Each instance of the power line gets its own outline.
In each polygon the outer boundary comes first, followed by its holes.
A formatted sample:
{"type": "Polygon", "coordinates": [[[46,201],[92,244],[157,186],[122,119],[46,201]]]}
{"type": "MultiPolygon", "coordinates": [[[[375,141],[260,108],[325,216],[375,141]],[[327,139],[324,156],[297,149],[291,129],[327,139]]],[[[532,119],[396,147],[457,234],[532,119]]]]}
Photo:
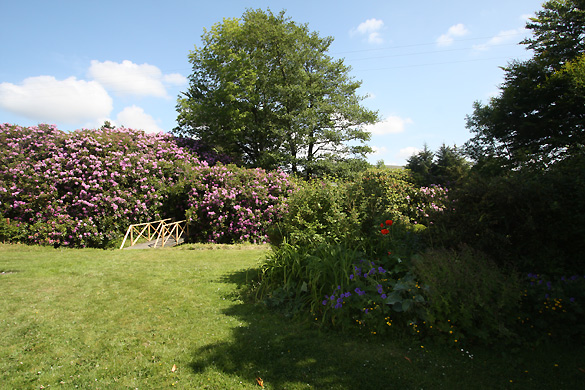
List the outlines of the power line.
{"type": "MultiPolygon", "coordinates": [[[[397,49],[417,47],[424,46],[434,46],[438,44],[436,42],[418,43],[403,45],[391,46],[379,48],[374,48],[355,50],[349,51],[333,52],[329,54],[342,54],[363,52],[372,51],[376,51],[397,49]]],[[[524,35],[528,32],[513,32],[515,33],[510,33],[491,36],[477,37],[473,38],[455,39],[453,41],[454,43],[458,42],[473,41],[492,39],[495,37],[510,37],[515,36],[524,35]]]]}
{"type": "MultiPolygon", "coordinates": [[[[378,68],[370,69],[351,69],[356,72],[367,71],[373,71],[395,69],[421,67],[429,66],[444,65],[459,63],[476,62],[496,60],[503,59],[511,59],[508,57],[492,57],[488,58],[465,60],[451,61],[430,63],[422,64],[414,64],[389,67],[378,68]]],[[[522,59],[524,58],[519,58],[522,59]]]]}

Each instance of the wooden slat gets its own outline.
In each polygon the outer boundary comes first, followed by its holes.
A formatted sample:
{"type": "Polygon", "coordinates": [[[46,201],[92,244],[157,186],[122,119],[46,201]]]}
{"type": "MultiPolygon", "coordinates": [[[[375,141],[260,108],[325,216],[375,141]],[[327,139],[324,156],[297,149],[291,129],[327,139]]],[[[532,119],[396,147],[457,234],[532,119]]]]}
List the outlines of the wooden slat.
{"type": "Polygon", "coordinates": [[[171,218],[164,219],[151,222],[135,224],[130,225],[125,235],[122,243],[120,249],[123,249],[129,234],[130,236],[130,247],[134,246],[139,239],[143,236],[144,232],[148,230],[148,237],[144,236],[144,237],[148,238],[148,241],[151,241],[155,234],[159,233],[160,235],[160,230],[165,226],[166,222],[171,220],[171,218]],[[134,238],[134,232],[139,233],[135,240],[134,238]],[[151,235],[151,228],[154,230],[151,235]],[[137,229],[142,226],[142,230],[137,229]]]}

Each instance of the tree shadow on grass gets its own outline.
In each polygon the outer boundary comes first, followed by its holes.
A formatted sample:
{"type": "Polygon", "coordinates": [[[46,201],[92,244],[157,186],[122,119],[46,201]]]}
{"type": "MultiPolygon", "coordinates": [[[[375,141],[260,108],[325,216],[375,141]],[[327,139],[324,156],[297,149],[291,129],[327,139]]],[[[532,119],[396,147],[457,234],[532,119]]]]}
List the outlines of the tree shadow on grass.
{"type": "MultiPolygon", "coordinates": [[[[384,339],[375,340],[336,333],[323,333],[310,324],[305,324],[293,321],[271,311],[259,304],[243,303],[236,303],[223,311],[224,315],[236,318],[241,325],[233,329],[230,341],[207,345],[194,351],[193,356],[192,367],[195,372],[204,372],[208,367],[226,374],[239,377],[243,381],[255,383],[255,377],[261,377],[267,389],[313,388],[342,389],[400,389],[412,388],[413,383],[408,381],[408,375],[404,376],[406,370],[412,369],[402,353],[388,345],[384,346],[384,339]]],[[[225,276],[222,281],[242,286],[247,280],[246,270],[225,276]]]]}

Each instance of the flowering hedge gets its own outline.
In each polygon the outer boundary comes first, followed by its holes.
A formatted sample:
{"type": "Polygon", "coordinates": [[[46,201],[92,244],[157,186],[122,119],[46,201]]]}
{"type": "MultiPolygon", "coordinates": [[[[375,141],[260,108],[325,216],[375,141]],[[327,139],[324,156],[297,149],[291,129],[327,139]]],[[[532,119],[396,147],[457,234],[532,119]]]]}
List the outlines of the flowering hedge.
{"type": "Polygon", "coordinates": [[[200,229],[195,233],[198,240],[212,242],[231,242],[246,241],[258,243],[267,241],[267,229],[284,215],[286,208],[286,199],[294,189],[294,184],[285,173],[279,171],[267,172],[261,169],[244,169],[232,165],[228,167],[221,165],[206,167],[197,170],[198,179],[191,181],[192,187],[188,193],[188,202],[187,218],[189,222],[200,229]]]}
{"type": "MultiPolygon", "coordinates": [[[[5,124],[0,126],[0,211],[4,226],[8,217],[11,225],[1,230],[11,239],[29,243],[83,247],[105,247],[121,236],[129,225],[158,219],[169,216],[183,216],[188,207],[192,216],[199,203],[192,200],[202,196],[206,190],[213,194],[216,186],[222,183],[225,167],[210,167],[217,162],[228,162],[223,156],[204,151],[196,141],[176,138],[167,134],[146,134],[141,131],[122,128],[114,129],[80,130],[66,134],[53,126],[23,127],[5,124]],[[201,161],[197,155],[199,151],[208,161],[201,161]]],[[[229,238],[240,239],[261,236],[262,223],[245,225],[253,228],[247,233],[245,227],[239,226],[238,235],[230,234],[229,238]]],[[[241,207],[254,208],[255,204],[243,199],[241,207]]],[[[254,209],[252,213],[258,216],[266,211],[262,199],[261,212],[254,209]]],[[[266,193],[281,199],[279,191],[275,196],[267,189],[266,193]]],[[[262,183],[262,173],[254,171],[262,183]]],[[[271,208],[280,208],[275,200],[271,208]]],[[[215,233],[204,237],[213,240],[215,233]]],[[[195,225],[194,231],[201,230],[195,225]]],[[[273,183],[270,178],[265,183],[273,183]]],[[[256,188],[257,193],[265,193],[256,188]]]]}

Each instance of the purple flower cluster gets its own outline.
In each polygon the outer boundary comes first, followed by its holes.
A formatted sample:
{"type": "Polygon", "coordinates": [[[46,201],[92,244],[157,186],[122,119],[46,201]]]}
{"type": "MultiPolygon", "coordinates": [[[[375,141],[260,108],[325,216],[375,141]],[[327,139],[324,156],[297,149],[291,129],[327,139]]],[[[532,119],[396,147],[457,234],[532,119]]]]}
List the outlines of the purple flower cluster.
{"type": "Polygon", "coordinates": [[[0,129],[0,216],[10,219],[17,232],[13,239],[35,244],[83,247],[104,247],[124,233],[130,224],[155,220],[171,215],[182,215],[188,207],[192,215],[198,214],[201,218],[190,221],[204,223],[202,228],[195,227],[194,231],[205,231],[210,223],[202,217],[214,217],[215,223],[212,227],[223,230],[208,233],[206,240],[213,241],[233,230],[231,237],[242,240],[263,235],[262,227],[282,214],[285,206],[283,200],[290,188],[287,176],[280,173],[268,174],[256,171],[239,170],[239,181],[227,181],[226,177],[232,175],[225,166],[209,166],[228,159],[208,152],[204,155],[209,161],[202,161],[193,153],[201,148],[196,141],[180,140],[168,134],[149,134],[127,128],[86,130],[65,133],[52,126],[25,127],[3,124],[0,129]],[[238,204],[243,210],[238,215],[250,214],[249,218],[232,218],[227,210],[235,210],[238,204]],[[230,199],[232,203],[228,209],[221,207],[221,199],[230,199]],[[254,198],[252,192],[262,194],[254,198]],[[230,223],[241,223],[230,228],[230,223]]]}
{"type": "MultiPolygon", "coordinates": [[[[547,300],[567,294],[568,290],[575,290],[580,292],[582,289],[578,286],[582,286],[585,279],[585,275],[581,276],[577,275],[573,275],[569,277],[563,276],[556,280],[555,282],[548,280],[542,275],[534,273],[530,273],[527,275],[531,292],[539,294],[542,297],[547,300]]],[[[576,299],[574,296],[569,296],[568,298],[571,303],[575,303],[576,299]]]]}
{"type": "Polygon", "coordinates": [[[408,196],[407,199],[411,207],[413,213],[412,217],[415,223],[421,223],[425,225],[433,224],[433,216],[443,212],[451,206],[448,196],[448,189],[438,185],[434,185],[430,187],[421,187],[413,197],[408,196]]]}
{"type": "MultiPolygon", "coordinates": [[[[373,276],[377,274],[384,275],[387,271],[382,266],[378,266],[373,262],[368,261],[364,270],[360,267],[354,264],[353,267],[354,273],[350,274],[349,279],[353,282],[358,282],[361,277],[365,283],[369,280],[373,280],[373,276]]],[[[336,287],[338,291],[337,296],[335,295],[330,296],[325,295],[325,300],[321,301],[323,306],[331,305],[334,309],[338,309],[342,308],[345,301],[344,299],[352,296],[352,292],[348,291],[343,292],[341,286],[336,287]]],[[[376,291],[382,299],[388,298],[384,291],[384,286],[378,283],[376,287],[376,291]]],[[[362,290],[358,285],[353,291],[358,296],[362,296],[366,295],[366,291],[362,290]]],[[[360,265],[367,262],[364,260],[360,260],[360,265]]],[[[366,313],[367,309],[365,309],[366,313]]]]}
{"type": "Polygon", "coordinates": [[[187,217],[189,221],[196,224],[200,230],[196,233],[201,241],[216,242],[238,242],[245,241],[258,243],[267,241],[266,229],[273,224],[283,216],[286,211],[287,205],[286,200],[295,187],[288,175],[280,171],[268,172],[261,169],[245,169],[234,166],[218,166],[199,168],[198,178],[191,183],[192,187],[188,194],[188,203],[187,217]]]}

